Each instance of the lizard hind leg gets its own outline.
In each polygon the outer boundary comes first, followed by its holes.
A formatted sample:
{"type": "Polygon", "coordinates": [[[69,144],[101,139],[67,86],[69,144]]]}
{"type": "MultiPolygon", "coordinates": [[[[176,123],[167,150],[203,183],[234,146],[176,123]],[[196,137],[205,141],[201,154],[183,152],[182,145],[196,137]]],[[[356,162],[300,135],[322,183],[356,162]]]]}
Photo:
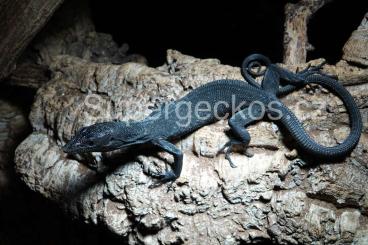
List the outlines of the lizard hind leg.
{"type": "MultiPolygon", "coordinates": [[[[225,153],[225,159],[229,161],[231,167],[235,168],[236,166],[230,157],[230,155],[233,149],[233,146],[238,145],[242,145],[247,147],[251,139],[249,134],[245,127],[261,119],[263,116],[262,110],[260,108],[253,106],[254,107],[249,107],[242,110],[236,113],[230,118],[228,123],[235,135],[237,139],[231,139],[218,151],[221,152],[226,148],[225,153]]],[[[247,157],[251,155],[246,153],[247,157]]]]}
{"type": "Polygon", "coordinates": [[[323,66],[328,62],[324,61],[317,65],[312,66],[310,65],[309,65],[304,69],[300,71],[297,71],[296,74],[297,75],[303,79],[306,80],[304,79],[308,80],[308,76],[314,75],[316,74],[326,76],[332,79],[338,80],[337,79],[339,78],[335,75],[326,73],[322,71],[323,67],[323,66]]]}
{"type": "Polygon", "coordinates": [[[172,166],[172,170],[167,170],[163,173],[159,174],[158,178],[159,178],[158,182],[153,185],[155,187],[161,185],[162,183],[171,182],[177,179],[180,175],[182,170],[183,160],[183,154],[175,145],[168,141],[164,139],[156,139],[151,141],[152,144],[157,146],[163,150],[173,155],[174,157],[174,162],[172,166]]]}

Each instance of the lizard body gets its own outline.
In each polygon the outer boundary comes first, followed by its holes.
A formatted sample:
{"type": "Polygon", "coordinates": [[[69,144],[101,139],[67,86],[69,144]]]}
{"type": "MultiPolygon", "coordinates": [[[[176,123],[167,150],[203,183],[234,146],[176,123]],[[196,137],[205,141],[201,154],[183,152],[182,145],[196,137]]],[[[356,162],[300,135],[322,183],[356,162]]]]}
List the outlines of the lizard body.
{"type": "Polygon", "coordinates": [[[65,152],[72,153],[109,151],[135,145],[146,143],[157,146],[174,156],[174,163],[171,171],[167,171],[159,176],[161,182],[172,181],[179,177],[182,169],[183,159],[183,154],[170,140],[190,133],[201,127],[222,119],[227,115],[231,116],[229,120],[229,124],[236,137],[225,144],[225,158],[229,160],[231,166],[235,167],[229,156],[233,145],[240,144],[246,146],[250,141],[250,136],[246,129],[248,125],[260,120],[266,116],[277,119],[288,130],[302,150],[317,157],[332,159],[346,156],[355,146],[359,140],[362,128],[360,113],[350,93],[337,81],[322,75],[318,72],[319,68],[311,68],[295,74],[270,63],[263,55],[251,55],[243,62],[242,73],[247,81],[222,79],[210,82],[195,89],[180,99],[172,103],[166,104],[159,109],[153,112],[144,120],[131,122],[102,122],[80,129],[76,134],[63,148],[65,152]],[[307,83],[316,83],[328,88],[342,100],[349,114],[351,129],[349,136],[341,144],[331,147],[322,146],[310,138],[294,114],[276,97],[291,91],[307,83]],[[258,73],[251,72],[251,68],[259,66],[260,62],[266,63],[266,70],[258,73]],[[255,76],[264,75],[261,85],[250,79],[251,74],[255,76]],[[280,80],[286,81],[287,85],[280,87],[280,80]]]}

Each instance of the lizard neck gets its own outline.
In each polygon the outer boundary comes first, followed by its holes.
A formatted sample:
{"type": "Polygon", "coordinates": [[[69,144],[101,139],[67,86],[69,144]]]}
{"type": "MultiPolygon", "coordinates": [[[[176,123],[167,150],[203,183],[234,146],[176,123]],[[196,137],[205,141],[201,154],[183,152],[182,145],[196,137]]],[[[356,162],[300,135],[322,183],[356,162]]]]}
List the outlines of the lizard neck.
{"type": "Polygon", "coordinates": [[[131,145],[142,144],[148,142],[153,139],[152,130],[154,123],[148,120],[142,120],[140,121],[134,121],[116,122],[114,125],[116,134],[115,134],[117,138],[123,139],[127,144],[126,146],[131,145]]]}

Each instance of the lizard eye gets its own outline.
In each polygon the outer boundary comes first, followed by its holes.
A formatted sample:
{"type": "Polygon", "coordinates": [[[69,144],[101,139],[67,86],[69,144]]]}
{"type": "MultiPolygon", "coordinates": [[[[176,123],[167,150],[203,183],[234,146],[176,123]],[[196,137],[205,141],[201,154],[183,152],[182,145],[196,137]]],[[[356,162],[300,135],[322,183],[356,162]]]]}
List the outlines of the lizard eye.
{"type": "Polygon", "coordinates": [[[86,141],[86,144],[89,146],[93,146],[94,144],[95,143],[91,140],[87,140],[89,141],[86,141]]]}

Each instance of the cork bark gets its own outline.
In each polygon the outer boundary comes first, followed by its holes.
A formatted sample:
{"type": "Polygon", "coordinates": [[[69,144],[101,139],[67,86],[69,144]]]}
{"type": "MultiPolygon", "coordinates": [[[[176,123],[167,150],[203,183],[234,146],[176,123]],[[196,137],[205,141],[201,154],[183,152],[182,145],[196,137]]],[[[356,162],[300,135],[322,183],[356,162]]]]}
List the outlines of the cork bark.
{"type": "MultiPolygon", "coordinates": [[[[181,177],[170,187],[164,185],[155,189],[148,188],[155,179],[155,173],[165,170],[172,160],[168,154],[141,148],[137,148],[127,152],[96,153],[72,157],[61,152],[61,146],[80,128],[97,122],[115,120],[139,120],[148,115],[157,103],[179,98],[202,84],[220,78],[241,79],[239,68],[223,65],[216,59],[197,59],[169,49],[166,64],[157,68],[150,68],[143,64],[131,63],[120,65],[99,64],[68,56],[57,56],[51,66],[52,70],[57,71],[53,80],[39,90],[30,115],[31,123],[35,130],[16,150],[16,168],[25,183],[32,189],[61,204],[72,217],[107,228],[132,244],[187,243],[212,243],[217,242],[235,244],[240,242],[273,241],[280,243],[309,243],[313,241],[329,242],[362,240],[367,232],[368,197],[367,192],[368,137],[366,120],[360,143],[349,158],[339,164],[309,163],[307,167],[301,167],[297,162],[298,155],[293,148],[292,139],[271,122],[262,122],[250,127],[251,140],[250,149],[255,155],[250,158],[239,152],[232,154],[238,169],[232,169],[222,155],[216,155],[217,151],[228,140],[226,120],[200,129],[175,143],[184,153],[184,167],[181,177]]],[[[333,145],[345,138],[349,130],[346,112],[339,99],[322,89],[311,88],[299,91],[287,96],[284,101],[296,114],[311,135],[319,142],[325,145],[333,145]]],[[[368,97],[368,84],[364,83],[347,87],[365,114],[368,97]]],[[[320,60],[311,63],[316,65],[320,60]]]]}
{"type": "Polygon", "coordinates": [[[290,65],[304,64],[307,60],[307,52],[313,47],[308,43],[307,27],[309,20],[315,12],[326,4],[332,1],[330,0],[301,0],[294,3],[288,3],[285,5],[284,42],[284,52],[283,63],[290,65]]]}
{"type": "MultiPolygon", "coordinates": [[[[111,36],[96,33],[89,21],[81,15],[62,31],[48,33],[35,44],[40,60],[39,64],[46,65],[51,75],[49,80],[38,89],[29,118],[34,131],[17,148],[15,154],[16,170],[22,180],[28,187],[60,205],[69,217],[109,230],[130,244],[236,244],[256,242],[270,242],[282,244],[337,243],[348,243],[365,244],[368,239],[368,126],[367,122],[368,106],[368,69],[342,60],[335,65],[326,65],[323,71],[337,76],[352,94],[358,105],[363,117],[364,127],[360,142],[350,156],[343,161],[332,164],[328,162],[309,162],[305,165],[301,164],[292,138],[274,122],[260,122],[249,127],[251,138],[249,149],[254,157],[246,157],[240,148],[231,156],[238,167],[232,169],[223,154],[216,153],[229,138],[227,121],[223,120],[204,127],[174,142],[184,152],[184,164],[182,176],[170,186],[164,185],[153,189],[149,188],[155,179],[156,174],[169,168],[173,160],[169,154],[147,147],[137,147],[130,150],[76,155],[67,155],[60,149],[80,128],[97,122],[116,120],[141,120],[159,104],[179,98],[201,85],[217,79],[242,79],[239,68],[221,64],[218,59],[201,59],[183,54],[175,50],[168,50],[165,64],[156,68],[149,67],[142,56],[132,62],[123,55],[115,56],[116,50],[126,51],[126,47],[119,47],[112,41],[111,36]],[[68,32],[78,42],[67,42],[65,36],[68,32]]],[[[349,123],[346,111],[340,100],[328,91],[317,86],[309,86],[282,98],[283,102],[294,112],[308,132],[316,141],[324,145],[334,145],[342,141],[349,132],[349,123]]],[[[309,64],[291,47],[285,57],[290,61],[281,65],[293,71],[304,68],[309,64]]],[[[311,1],[313,6],[301,18],[305,24],[311,13],[327,1],[311,1]]],[[[320,63],[323,59],[308,62],[313,65],[320,63]]],[[[303,47],[307,46],[307,41],[302,38],[303,47]]]]}
{"type": "Polygon", "coordinates": [[[349,39],[343,48],[343,59],[366,67],[368,66],[368,12],[367,12],[358,28],[354,31],[349,39]]]}
{"type": "Polygon", "coordinates": [[[3,0],[0,5],[0,30],[1,39],[0,42],[0,81],[11,73],[15,68],[16,61],[35,36],[45,24],[63,1],[64,0],[3,0]]]}

